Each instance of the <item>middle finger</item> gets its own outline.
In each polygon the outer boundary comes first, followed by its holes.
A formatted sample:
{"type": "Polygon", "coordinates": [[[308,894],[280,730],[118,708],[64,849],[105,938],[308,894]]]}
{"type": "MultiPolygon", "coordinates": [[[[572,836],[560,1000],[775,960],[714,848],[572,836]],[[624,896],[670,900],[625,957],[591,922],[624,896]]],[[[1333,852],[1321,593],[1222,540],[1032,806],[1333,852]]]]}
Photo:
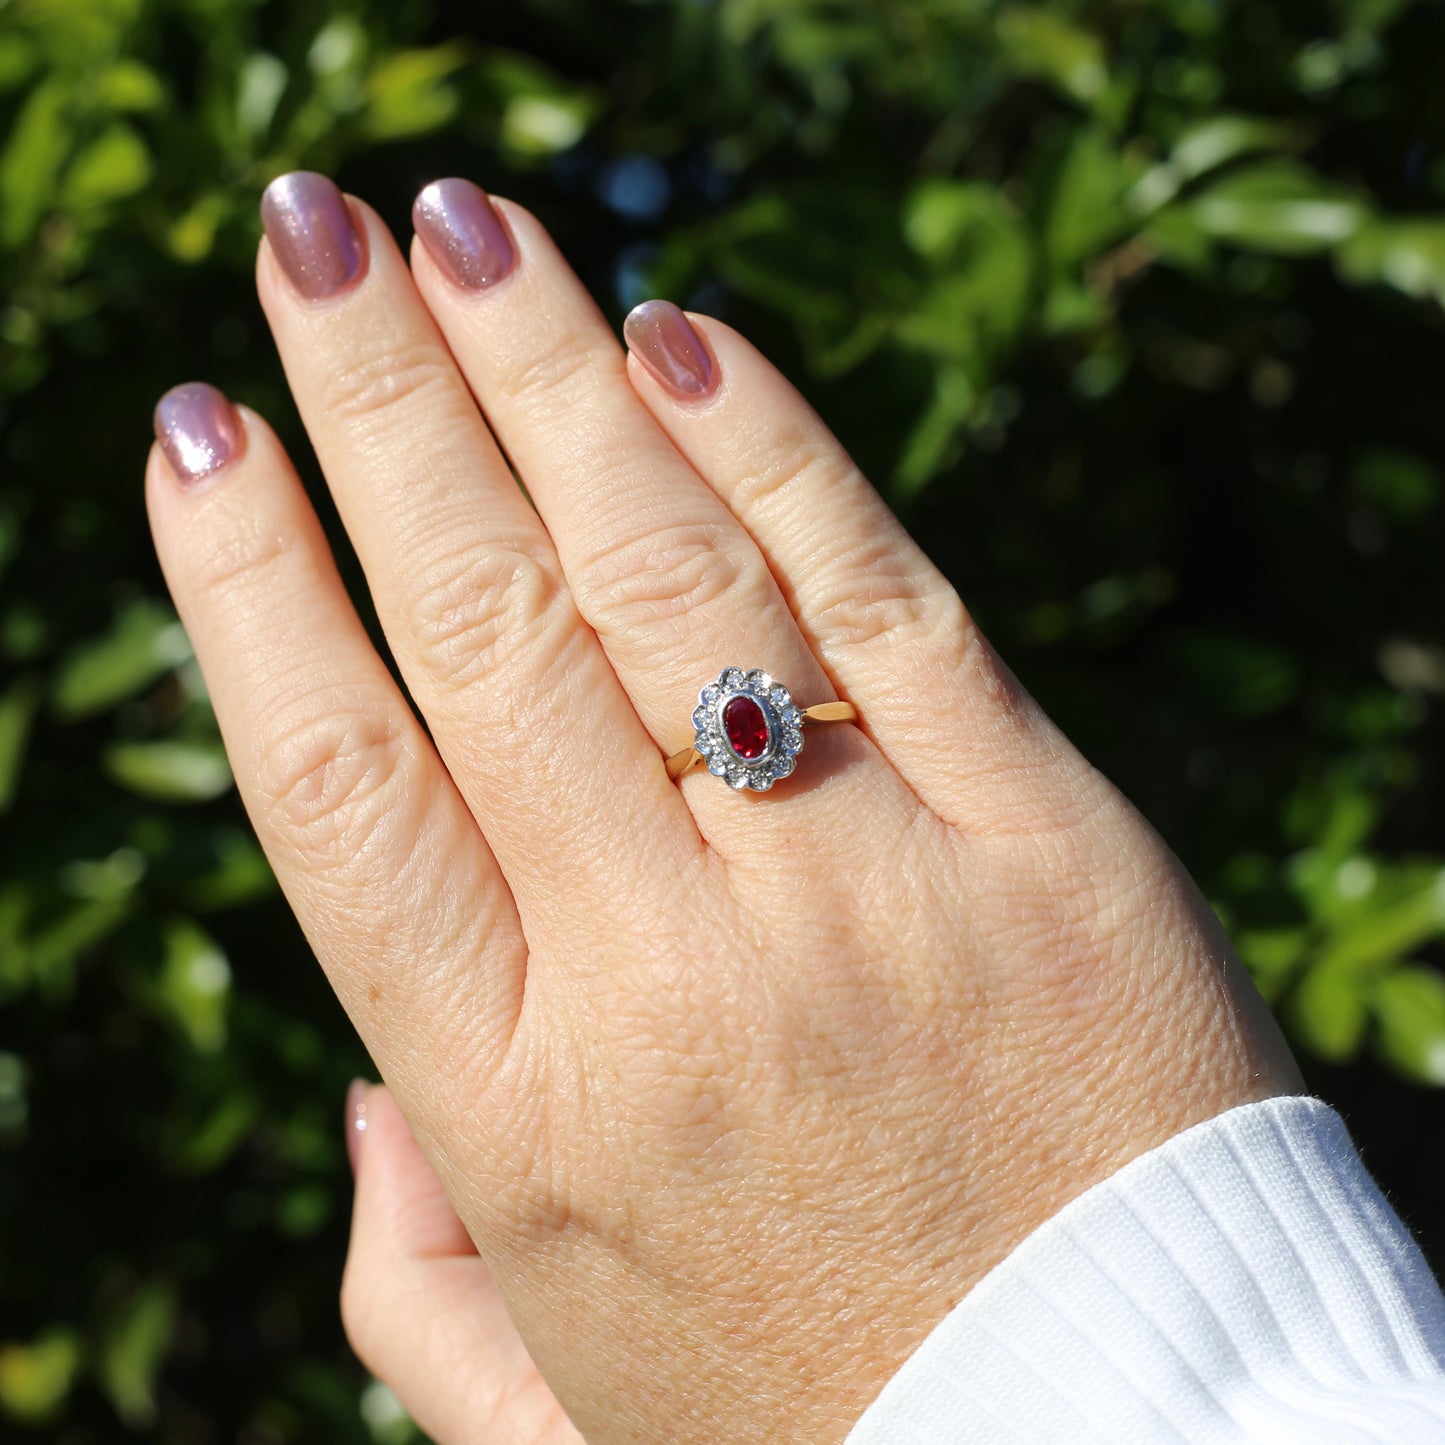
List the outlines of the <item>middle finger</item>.
{"type": "Polygon", "coordinates": [[[388,641],[454,778],[495,853],[524,919],[571,906],[584,918],[606,899],[649,898],[657,879],[699,857],[700,839],[673,789],[656,772],[654,750],[591,631],[581,622],[546,530],[515,484],[389,233],[370,208],[346,198],[324,177],[299,172],[271,184],[262,203],[267,236],[258,260],[258,289],[299,409],[368,580],[388,641]]]}
{"type": "MultiPolygon", "coordinates": [[[[691,742],[690,717],[702,685],[714,681],[723,667],[762,668],[788,687],[799,707],[830,701],[837,696],[754,540],[675,448],[628,381],[624,352],[595,303],[536,218],[511,202],[496,206],[470,181],[449,178],[424,188],[413,210],[419,241],[411,250],[415,278],[495,431],[541,511],[584,619],[592,626],[648,730],[666,753],[691,742]],[[513,253],[515,264],[500,285],[487,255],[513,253]]],[[[862,807],[883,828],[911,820],[916,800],[859,729],[836,726],[810,740],[806,782],[785,787],[779,809],[740,808],[709,778],[696,782],[690,799],[706,835],[730,854],[739,835],[750,850],[760,829],[788,833],[799,826],[798,808],[819,806],[832,815],[862,807]]]]}

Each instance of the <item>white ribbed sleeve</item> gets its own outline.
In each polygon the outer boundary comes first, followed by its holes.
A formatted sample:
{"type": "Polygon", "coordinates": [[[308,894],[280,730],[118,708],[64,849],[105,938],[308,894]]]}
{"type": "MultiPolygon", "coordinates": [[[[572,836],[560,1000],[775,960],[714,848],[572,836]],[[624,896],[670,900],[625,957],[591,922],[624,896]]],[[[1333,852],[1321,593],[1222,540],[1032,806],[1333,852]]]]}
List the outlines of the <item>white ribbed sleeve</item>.
{"type": "Polygon", "coordinates": [[[1086,1192],[1027,1238],[936,1327],[851,1431],[846,1445],[966,1445],[1203,1442],[1430,1445],[1445,1441],[1445,1300],[1413,1240],[1366,1171],[1338,1114],[1316,1099],[1289,1097],[1243,1106],[1186,1131],[1086,1192]]]}

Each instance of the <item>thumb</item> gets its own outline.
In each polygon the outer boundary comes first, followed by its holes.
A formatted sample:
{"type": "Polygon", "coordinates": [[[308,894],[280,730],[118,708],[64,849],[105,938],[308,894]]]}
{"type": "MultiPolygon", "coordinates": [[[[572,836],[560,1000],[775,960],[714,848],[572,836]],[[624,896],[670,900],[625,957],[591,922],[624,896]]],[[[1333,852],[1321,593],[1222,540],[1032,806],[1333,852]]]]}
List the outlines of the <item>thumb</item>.
{"type": "Polygon", "coordinates": [[[388,1089],[356,1081],[347,1095],[348,1148],[356,1178],[351,1235],[341,1291],[341,1314],[347,1337],[362,1363],[393,1390],[414,1420],[440,1445],[468,1445],[480,1439],[500,1445],[579,1445],[580,1438],[536,1369],[509,1316],[499,1290],[388,1089]]]}

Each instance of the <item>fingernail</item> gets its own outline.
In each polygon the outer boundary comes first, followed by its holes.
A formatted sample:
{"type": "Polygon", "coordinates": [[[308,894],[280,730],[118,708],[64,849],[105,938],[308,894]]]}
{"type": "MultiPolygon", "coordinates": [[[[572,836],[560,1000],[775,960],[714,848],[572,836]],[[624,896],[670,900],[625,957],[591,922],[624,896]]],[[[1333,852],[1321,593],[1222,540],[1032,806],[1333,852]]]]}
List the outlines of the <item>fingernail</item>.
{"type": "Polygon", "coordinates": [[[363,1139],[367,1126],[366,1108],[369,1086],[365,1080],[358,1078],[352,1081],[348,1088],[345,1106],[345,1134],[349,1163],[354,1177],[357,1171],[363,1139]]]}
{"type": "Polygon", "coordinates": [[[516,258],[511,238],[486,193],[469,180],[452,178],[432,182],[419,193],[413,205],[413,223],[429,254],[457,286],[476,292],[504,278],[513,268],[516,258]]]}
{"type": "Polygon", "coordinates": [[[155,435],[178,479],[187,486],[215,471],[240,454],[244,448],[245,434],[239,416],[223,393],[207,383],[193,382],[179,385],[166,392],[156,405],[153,417],[155,435]]]}
{"type": "Polygon", "coordinates": [[[279,177],[266,188],[261,201],[261,214],[266,236],[283,270],[293,287],[307,300],[318,300],[334,295],[359,278],[366,266],[365,245],[341,193],[329,178],[313,172],[297,171],[279,177]]]}
{"type": "Polygon", "coordinates": [[[643,302],[631,312],[624,323],[624,337],[630,350],[665,389],[681,400],[696,400],[710,395],[715,388],[717,377],[713,360],[701,338],[678,307],[663,299],[643,302]]]}

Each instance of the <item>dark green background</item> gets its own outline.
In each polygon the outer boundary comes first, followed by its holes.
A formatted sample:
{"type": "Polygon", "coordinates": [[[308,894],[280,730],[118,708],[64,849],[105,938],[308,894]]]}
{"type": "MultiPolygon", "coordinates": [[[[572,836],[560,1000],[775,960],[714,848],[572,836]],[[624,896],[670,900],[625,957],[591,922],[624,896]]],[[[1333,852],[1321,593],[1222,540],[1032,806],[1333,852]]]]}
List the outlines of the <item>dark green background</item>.
{"type": "Polygon", "coordinates": [[[277,893],[232,791],[205,694],[151,556],[139,491],[153,402],[175,381],[204,377],[269,416],[290,444],[336,533],[251,288],[260,189],[283,169],[320,168],[374,203],[404,236],[414,190],[437,174],[465,174],[538,210],[613,317],[653,293],[728,317],[793,374],[959,585],[1008,661],[1093,759],[1137,801],[1201,879],[1324,1094],[1344,1110],[1375,1168],[1437,1260],[1445,1259],[1440,1158],[1445,1046],[1442,796],[1445,177],[1442,7],[1413,0],[1000,2],[989,0],[545,0],[491,7],[208,0],[13,0],[0,6],[0,1434],[78,1444],[136,1435],[172,1443],[406,1440],[341,1341],[335,1303],[350,1194],[338,1117],[346,1080],[367,1064],[277,893]]]}

